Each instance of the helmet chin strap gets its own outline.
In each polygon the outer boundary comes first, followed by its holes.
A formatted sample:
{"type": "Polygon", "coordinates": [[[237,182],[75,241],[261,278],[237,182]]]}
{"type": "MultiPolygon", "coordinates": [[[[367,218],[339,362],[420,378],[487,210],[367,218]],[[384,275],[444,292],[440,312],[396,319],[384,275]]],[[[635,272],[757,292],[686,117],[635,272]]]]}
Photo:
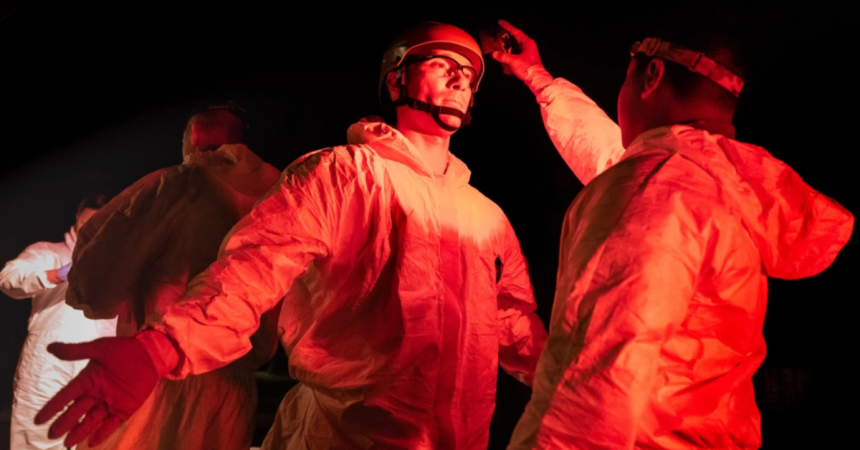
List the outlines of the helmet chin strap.
{"type": "Polygon", "coordinates": [[[470,111],[473,103],[473,97],[470,101],[470,105],[466,112],[451,107],[436,105],[409,97],[406,91],[406,85],[403,79],[403,71],[401,67],[397,74],[397,82],[400,87],[400,94],[398,99],[391,105],[395,107],[403,105],[416,110],[429,113],[432,116],[439,126],[447,131],[453,132],[470,123],[471,117],[470,111]],[[461,124],[458,128],[447,124],[440,119],[442,114],[453,116],[461,119],[461,124]]]}

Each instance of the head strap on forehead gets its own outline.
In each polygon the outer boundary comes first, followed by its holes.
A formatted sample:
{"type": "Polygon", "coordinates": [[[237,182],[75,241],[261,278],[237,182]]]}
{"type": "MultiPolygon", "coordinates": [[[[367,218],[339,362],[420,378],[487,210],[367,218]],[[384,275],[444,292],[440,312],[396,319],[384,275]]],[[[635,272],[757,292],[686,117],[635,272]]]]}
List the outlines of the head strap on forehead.
{"type": "Polygon", "coordinates": [[[664,41],[656,37],[649,37],[640,42],[635,42],[631,48],[631,57],[639,52],[649,56],[653,56],[668,60],[686,67],[691,71],[698,73],[717,83],[737,97],[743,88],[744,82],[740,77],[722,65],[702,53],[689,50],[664,41]]]}

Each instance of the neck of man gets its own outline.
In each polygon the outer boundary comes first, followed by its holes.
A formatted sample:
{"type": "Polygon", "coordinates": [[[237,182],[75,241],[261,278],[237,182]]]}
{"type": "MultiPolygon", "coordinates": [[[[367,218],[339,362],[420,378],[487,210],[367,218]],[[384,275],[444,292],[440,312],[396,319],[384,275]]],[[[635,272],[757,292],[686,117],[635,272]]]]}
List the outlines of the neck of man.
{"type": "MultiPolygon", "coordinates": [[[[701,105],[694,107],[676,105],[664,108],[650,107],[645,115],[643,120],[635,136],[632,136],[630,142],[626,143],[625,147],[629,146],[636,137],[649,130],[662,127],[684,124],[725,124],[729,129],[733,119],[734,112],[706,105],[701,105]]],[[[726,128],[717,126],[716,129],[726,128]]]]}
{"type": "Polygon", "coordinates": [[[395,128],[407,139],[411,142],[428,165],[435,175],[444,175],[447,169],[449,160],[449,155],[450,135],[444,136],[431,133],[409,126],[409,122],[403,121],[398,121],[398,124],[395,128]]]}

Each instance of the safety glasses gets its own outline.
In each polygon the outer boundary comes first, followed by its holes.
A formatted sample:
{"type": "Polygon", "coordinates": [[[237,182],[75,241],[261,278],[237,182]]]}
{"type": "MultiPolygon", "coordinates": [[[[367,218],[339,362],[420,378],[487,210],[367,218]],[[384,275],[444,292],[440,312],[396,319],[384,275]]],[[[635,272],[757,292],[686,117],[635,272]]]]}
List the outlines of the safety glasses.
{"type": "Polygon", "coordinates": [[[478,73],[476,69],[467,65],[462,65],[452,58],[441,55],[429,55],[431,56],[411,58],[405,61],[403,65],[421,64],[423,69],[428,72],[440,76],[449,77],[453,77],[457,72],[461,72],[469,84],[472,89],[474,89],[473,85],[478,78],[478,73]]]}

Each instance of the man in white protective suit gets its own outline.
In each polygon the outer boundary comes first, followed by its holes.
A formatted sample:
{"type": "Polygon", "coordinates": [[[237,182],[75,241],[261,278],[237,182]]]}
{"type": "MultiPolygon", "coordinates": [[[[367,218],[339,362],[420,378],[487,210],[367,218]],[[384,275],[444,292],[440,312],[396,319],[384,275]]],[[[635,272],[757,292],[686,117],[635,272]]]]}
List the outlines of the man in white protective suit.
{"type": "Polygon", "coordinates": [[[795,171],[760,147],[736,141],[732,121],[743,82],[742,50],[719,18],[700,14],[686,19],[679,14],[665,28],[632,45],[626,79],[618,96],[619,124],[615,124],[582,90],[565,79],[552,77],[542,64],[534,41],[512,25],[501,23],[523,49],[518,54],[499,52],[493,54],[535,93],[550,137],[565,160],[585,186],[568,210],[562,232],[558,273],[549,340],[538,365],[531,399],[513,434],[509,450],[559,449],[756,449],[762,444],[760,414],[755,401],[752,377],[764,359],[766,347],[762,332],[767,302],[768,277],[795,279],[814,276],[831,265],[852,234],[854,219],[840,204],[808,186],[795,171]]]}
{"type": "Polygon", "coordinates": [[[82,342],[115,334],[115,320],[89,320],[66,304],[67,280],[73,250],[76,244],[78,231],[108,200],[104,195],[95,195],[82,201],[78,206],[75,223],[66,234],[63,243],[39,242],[29,246],[14,260],[7,262],[0,274],[0,291],[14,299],[32,298],[32,310],[28,324],[28,335],[23,346],[15,374],[11,424],[11,449],[64,449],[62,440],[48,438],[48,424],[36,426],[33,421],[39,409],[66,384],[85,367],[85,361],[66,361],[58,359],[46,351],[47,344],[55,341],[82,342]]]}
{"type": "Polygon", "coordinates": [[[134,412],[162,377],[180,378],[220,368],[247,352],[261,315],[283,299],[279,322],[280,339],[289,356],[291,376],[300,382],[285,398],[262,448],[274,449],[486,449],[493,410],[498,366],[530,385],[537,357],[545,343],[546,330],[537,316],[527,266],[512,227],[499,207],[469,185],[470,170],[449,151],[451,136],[468,121],[471,102],[485,68],[477,42],[463,30],[447,24],[425,23],[410,29],[395,40],[383,57],[379,85],[381,100],[395,108],[397,122],[393,126],[372,118],[359,121],[347,130],[348,145],[329,148],[303,156],[285,171],[281,180],[230,233],[216,262],[192,281],[183,301],[147,323],[149,328],[134,338],[101,340],[82,345],[55,345],[52,350],[67,359],[93,358],[85,372],[43,409],[38,421],[45,421],[73,402],[51,429],[55,437],[69,432],[66,443],[73,444],[91,435],[94,443],[104,439],[134,412]]]}
{"type": "MultiPolygon", "coordinates": [[[[128,187],[97,213],[81,231],[69,278],[68,304],[84,311],[87,317],[117,317],[117,337],[131,337],[137,334],[149,318],[166,310],[181,299],[190,280],[215,260],[224,237],[230,230],[279,179],[280,172],[262,160],[245,145],[246,111],[231,101],[213,100],[196,109],[188,121],[183,135],[182,164],[157,170],[128,187]]],[[[178,380],[163,379],[138,411],[116,432],[98,446],[80,443],[77,450],[174,450],[246,450],[251,446],[257,402],[256,369],[274,355],[277,348],[276,320],[277,308],[263,316],[261,326],[251,338],[253,349],[238,360],[216,370],[178,380]]]]}

